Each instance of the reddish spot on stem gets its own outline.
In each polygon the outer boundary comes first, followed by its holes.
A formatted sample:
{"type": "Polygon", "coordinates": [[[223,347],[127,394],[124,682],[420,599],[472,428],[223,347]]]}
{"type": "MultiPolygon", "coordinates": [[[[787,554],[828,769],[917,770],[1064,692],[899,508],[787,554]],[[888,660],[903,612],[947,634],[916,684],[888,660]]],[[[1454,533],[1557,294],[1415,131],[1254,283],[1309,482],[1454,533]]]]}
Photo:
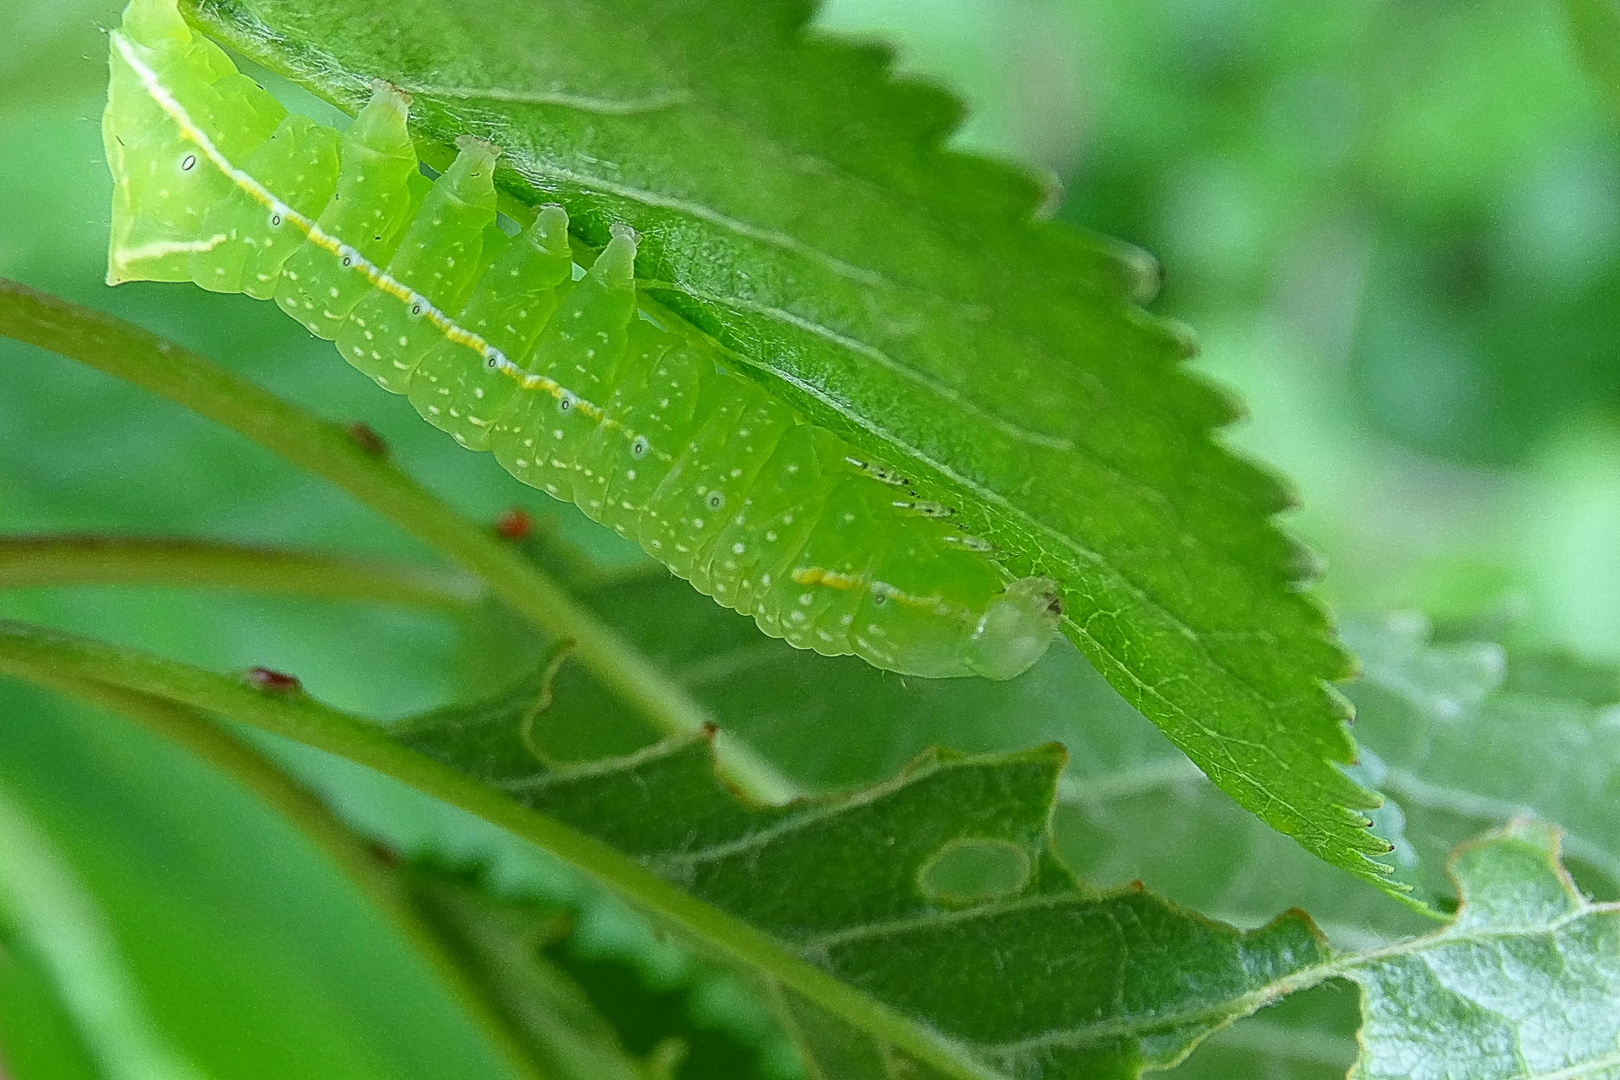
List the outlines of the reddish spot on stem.
{"type": "Polygon", "coordinates": [[[295,676],[263,667],[253,667],[244,672],[242,677],[247,683],[255,688],[269,693],[288,694],[300,692],[302,688],[299,679],[295,676]]]}
{"type": "Polygon", "coordinates": [[[533,520],[530,514],[521,508],[514,507],[503,512],[496,521],[495,528],[498,535],[508,540],[519,541],[527,538],[533,530],[533,520]]]}
{"type": "Polygon", "coordinates": [[[345,426],[346,432],[362,450],[375,457],[384,457],[387,453],[387,444],[375,430],[363,421],[352,421],[345,426]]]}

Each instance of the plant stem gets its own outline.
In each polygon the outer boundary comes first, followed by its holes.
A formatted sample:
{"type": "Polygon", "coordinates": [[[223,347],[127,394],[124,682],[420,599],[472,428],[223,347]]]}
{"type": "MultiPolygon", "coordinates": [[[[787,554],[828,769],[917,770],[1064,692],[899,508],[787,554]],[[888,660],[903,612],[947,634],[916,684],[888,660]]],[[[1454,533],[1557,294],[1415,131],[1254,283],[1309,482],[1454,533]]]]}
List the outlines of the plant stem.
{"type": "Polygon", "coordinates": [[[0,537],[0,589],[110,584],[138,584],[189,587],[223,587],[255,592],[309,596],[332,600],[369,601],[461,612],[484,594],[479,579],[462,571],[427,565],[176,538],[146,538],[85,535],[0,537]]]}
{"type": "MultiPolygon", "coordinates": [[[[208,359],[120,319],[0,277],[0,334],[50,350],[154,392],[236,431],[287,460],[331,482],[482,578],[496,595],[542,630],[575,643],[574,656],[611,692],[668,733],[692,732],[708,724],[709,715],[690,695],[570,597],[565,589],[488,531],[474,525],[416,483],[385,457],[363,447],[343,426],[317,418],[208,359]]],[[[722,760],[732,778],[758,797],[780,801],[798,790],[767,763],[736,743],[728,743],[722,760]]]]}
{"type": "Polygon", "coordinates": [[[153,696],[235,720],[353,760],[475,814],[547,850],[649,912],[666,919],[740,963],[771,978],[954,1080],[981,1080],[996,1075],[976,1065],[956,1047],[824,971],[793,955],[769,936],[657,876],[617,850],[545,814],[530,810],[478,781],[395,742],[380,726],[321,705],[302,693],[263,692],[242,681],[144,653],[60,632],[0,619],[0,672],[66,690],[88,681],[153,696]]]}

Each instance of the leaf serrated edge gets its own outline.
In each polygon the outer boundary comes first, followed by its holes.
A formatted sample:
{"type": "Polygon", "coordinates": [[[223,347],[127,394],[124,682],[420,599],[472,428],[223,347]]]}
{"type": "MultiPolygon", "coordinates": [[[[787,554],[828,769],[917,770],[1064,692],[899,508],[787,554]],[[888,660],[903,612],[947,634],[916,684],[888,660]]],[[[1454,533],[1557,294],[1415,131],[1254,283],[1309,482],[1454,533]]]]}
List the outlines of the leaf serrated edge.
{"type": "MultiPolygon", "coordinates": [[[[1283,801],[1267,785],[1192,748],[1180,730],[1200,730],[1218,746],[1232,741],[1163,695],[1071,618],[1063,620],[1066,635],[1132,689],[1139,700],[1157,702],[1149,716],[1180,717],[1180,724],[1161,725],[1181,749],[1247,809],[1321,859],[1345,869],[1406,904],[1411,886],[1392,878],[1395,869],[1376,858],[1390,848],[1386,840],[1363,832],[1368,820],[1359,811],[1379,807],[1383,798],[1347,777],[1338,767],[1355,763],[1354,742],[1347,724],[1354,714],[1332,684],[1354,675],[1354,658],[1337,644],[1326,609],[1304,591],[1310,572],[1297,555],[1304,547],[1276,522],[1276,512],[1293,502],[1291,489],[1276,473],[1233,451],[1215,433],[1239,414],[1229,409],[1227,417],[1200,425],[1195,436],[1205,449],[1244,464],[1276,510],[1260,511],[1257,534],[1297,554],[1285,562],[1286,594],[1332,659],[1313,678],[1322,703],[1310,708],[1311,742],[1337,742],[1321,752],[1317,798],[1336,812],[1337,824],[1283,801]]],[[[1149,312],[1142,305],[1152,292],[1151,256],[1125,243],[1075,229],[1057,231],[1039,216],[1038,177],[1007,162],[963,153],[942,144],[961,116],[954,121],[914,132],[913,147],[942,161],[970,165],[1005,186],[1023,188],[1028,206],[1004,224],[1027,228],[1033,241],[1082,247],[1113,268],[1113,292],[1131,322],[1172,342],[1184,360],[1194,347],[1181,324],[1149,312]]],[[[334,103],[352,113],[370,90],[310,49],[296,49],[233,0],[186,0],[188,17],[204,31],[271,63],[265,47],[280,49],[279,71],[324,96],[348,87],[347,99],[334,103]]],[[[783,374],[739,353],[668,305],[644,296],[643,307],[655,307],[665,323],[694,338],[742,372],[787,386],[783,374]]],[[[777,30],[783,42],[813,41],[826,48],[835,35],[818,35],[808,27],[812,9],[806,5],[786,14],[777,30]]],[[[1275,704],[1216,659],[1190,628],[1182,628],[1209,667],[1265,708],[1275,704]]],[[[1216,399],[1229,397],[1214,383],[1177,365],[1166,365],[1163,376],[1216,399]]],[[[865,75],[890,88],[917,88],[895,73],[892,57],[879,50],[865,75]]],[[[539,178],[524,177],[522,185],[502,184],[504,193],[526,204],[547,190],[539,178]]],[[[450,151],[431,139],[417,139],[425,160],[442,165],[450,151]]],[[[916,461],[973,488],[967,479],[911,449],[903,448],[916,461]]],[[[1148,604],[1181,623],[1121,571],[1111,572],[1148,604]]],[[[1008,506],[1003,508],[1037,530],[1052,531],[1008,506]]],[[[928,89],[936,104],[955,100],[943,91],[928,89]]],[[[1273,594],[1278,585],[1256,578],[1255,588],[1273,594]]],[[[808,386],[795,388],[831,406],[808,386]]]]}

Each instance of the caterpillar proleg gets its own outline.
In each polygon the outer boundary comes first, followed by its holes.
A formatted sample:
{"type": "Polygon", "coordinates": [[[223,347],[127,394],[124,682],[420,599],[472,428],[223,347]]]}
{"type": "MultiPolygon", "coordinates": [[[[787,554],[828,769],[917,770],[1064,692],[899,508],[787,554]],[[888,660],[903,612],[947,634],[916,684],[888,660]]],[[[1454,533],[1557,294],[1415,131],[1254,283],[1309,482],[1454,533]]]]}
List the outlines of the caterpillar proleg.
{"type": "Polygon", "coordinates": [[[547,205],[513,238],[498,227],[494,182],[497,148],[465,137],[453,164],[432,182],[422,175],[408,128],[409,98],[383,83],[343,134],[287,111],[183,20],[173,0],[132,0],[111,39],[111,80],[103,133],[115,183],[108,281],[192,281],[208,289],[273,300],[386,390],[405,395],[423,417],[472,449],[489,450],[511,474],[617,530],[718,602],[753,617],[764,632],[825,655],[856,654],[881,668],[923,676],[1014,677],[1035,662],[1049,645],[1058,621],[1058,587],[1045,577],[1010,580],[986,544],[960,531],[947,507],[908,494],[905,481],[751,382],[721,367],[707,350],[638,316],[634,267],[638,236],[622,224],[582,278],[574,280],[565,210],[547,205]]]}

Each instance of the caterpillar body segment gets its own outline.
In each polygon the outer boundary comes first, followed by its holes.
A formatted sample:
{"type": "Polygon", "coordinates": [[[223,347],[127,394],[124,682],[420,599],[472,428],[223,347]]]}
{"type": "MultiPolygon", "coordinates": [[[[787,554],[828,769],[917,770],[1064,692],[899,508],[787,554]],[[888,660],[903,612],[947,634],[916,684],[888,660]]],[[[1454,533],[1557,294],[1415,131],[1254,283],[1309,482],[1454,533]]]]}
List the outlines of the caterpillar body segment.
{"type": "MultiPolygon", "coordinates": [[[[130,102],[115,124],[104,124],[104,144],[114,180],[108,284],[131,280],[192,281],[191,256],[223,242],[223,235],[205,230],[205,213],[231,197],[234,187],[229,177],[211,164],[187,132],[174,122],[172,111],[151,98],[146,81],[135,69],[112,58],[108,99],[130,102]]],[[[218,127],[218,155],[245,161],[251,151],[268,139],[287,112],[267,92],[236,71],[222,49],[192,33],[171,5],[132,5],[126,47],[152,58],[162,57],[175,74],[162,88],[169,100],[196,124],[218,127]]]]}
{"type": "Polygon", "coordinates": [[[559,207],[542,207],[533,225],[513,240],[494,260],[476,284],[457,317],[462,326],[488,343],[483,364],[468,364],[465,345],[442,338],[434,342],[416,366],[407,389],[410,401],[423,417],[471,449],[484,450],[489,446],[490,424],[517,390],[518,382],[500,362],[501,357],[527,357],[557,305],[557,288],[569,279],[573,265],[567,235],[567,214],[559,207]]]}
{"type": "MultiPolygon", "coordinates": [[[[300,233],[233,186],[228,197],[210,207],[203,219],[203,234],[223,238],[214,247],[191,254],[191,279],[214,292],[244,292],[257,299],[273,299],[284,265],[304,240],[300,233]]],[[[338,174],[339,140],[336,132],[300,115],[286,115],[266,141],[249,154],[243,169],[280,195],[289,207],[308,216],[318,214],[331,200],[338,174]]]]}
{"type": "MultiPolygon", "coordinates": [[[[345,271],[363,262],[376,267],[387,267],[405,229],[425,195],[425,185],[407,127],[408,97],[381,85],[343,137],[334,197],[321,209],[316,225],[321,234],[338,242],[320,243],[309,233],[289,259],[273,294],[278,305],[320,338],[335,339],[347,323],[349,314],[373,285],[364,275],[345,271]]],[[[271,209],[271,221],[287,217],[271,209]]],[[[293,224],[285,219],[277,227],[293,224]]]]}
{"type": "Polygon", "coordinates": [[[918,500],[901,478],[803,417],[755,383],[720,367],[705,350],[637,316],[634,270],[637,236],[622,225],[585,274],[574,281],[566,212],[552,205],[513,238],[497,227],[493,178],[497,149],[466,138],[454,163],[431,183],[421,174],[407,127],[408,97],[383,84],[343,135],[287,112],[179,18],[173,0],[133,0],[112,41],[112,78],[103,129],[116,182],[108,280],[192,280],[210,289],[272,299],[388,391],[405,394],[422,416],[472,449],[488,449],[513,475],[625,535],[718,602],[753,617],[764,632],[825,655],[855,654],[880,667],[915,675],[1014,677],[1045,653],[1058,619],[1057,585],[1043,577],[1009,581],[985,545],[962,532],[939,504],[918,500]]]}
{"type": "MultiPolygon", "coordinates": [[[[498,236],[493,179],[495,152],[493,147],[469,139],[449,169],[428,189],[387,268],[389,276],[408,284],[439,311],[457,311],[483,267],[485,245],[496,243],[490,232],[498,236]]],[[[442,336],[418,311],[383,290],[371,289],[360,298],[336,336],[336,344],[349,362],[392,393],[405,393],[418,362],[442,336]]],[[[339,258],[340,269],[343,259],[364,258],[357,253],[339,258]]]]}

